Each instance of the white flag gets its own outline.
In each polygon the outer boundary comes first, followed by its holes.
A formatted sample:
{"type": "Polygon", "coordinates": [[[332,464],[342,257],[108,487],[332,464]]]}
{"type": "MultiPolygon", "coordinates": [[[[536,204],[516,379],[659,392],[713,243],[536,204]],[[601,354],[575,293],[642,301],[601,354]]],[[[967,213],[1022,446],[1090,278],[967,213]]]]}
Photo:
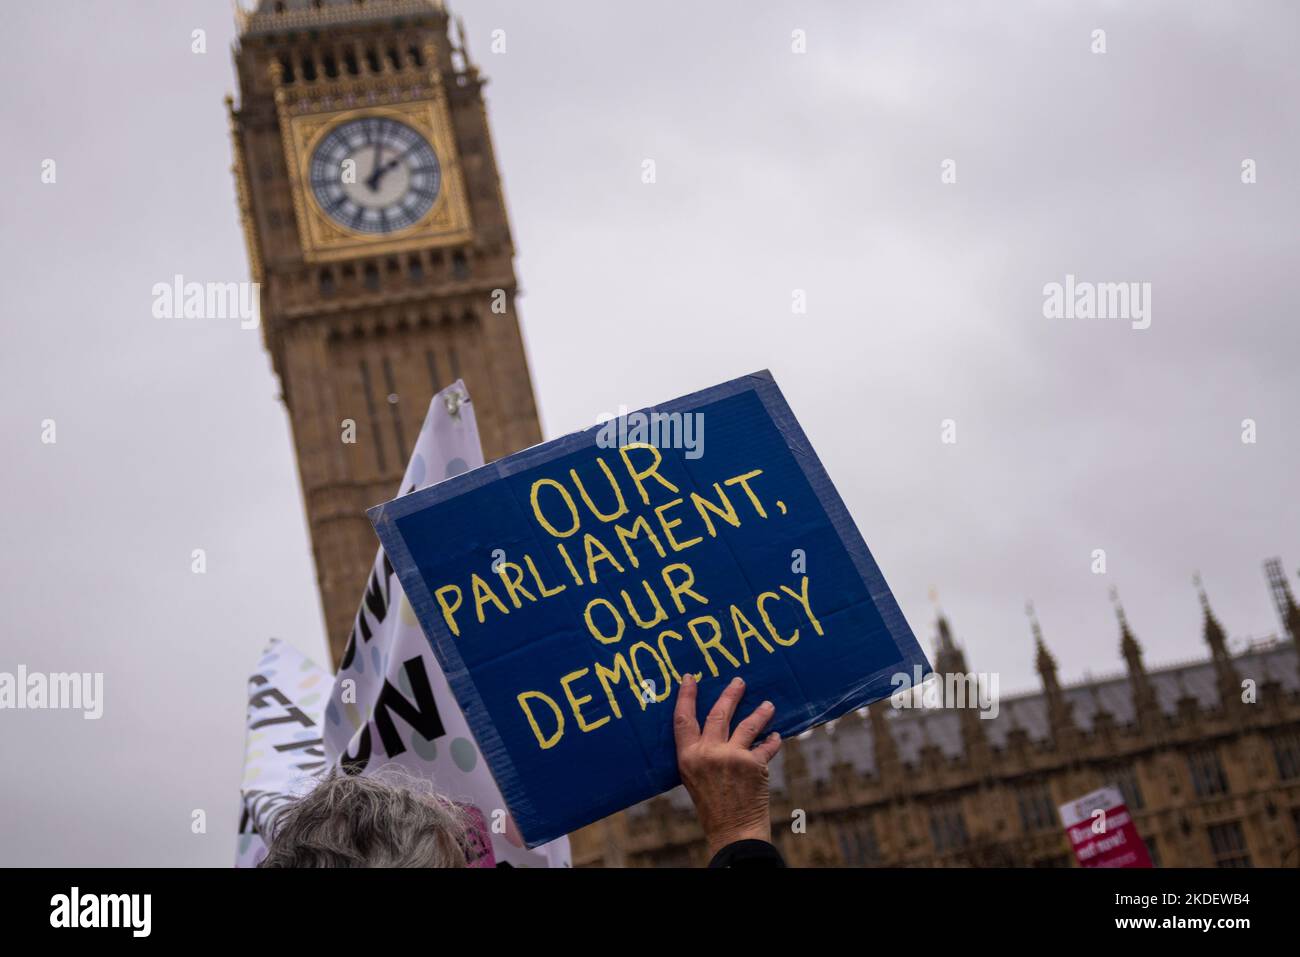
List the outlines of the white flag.
{"type": "MultiPolygon", "coordinates": [[[[567,837],[530,850],[526,848],[459,706],[384,552],[380,548],[324,714],[324,748],[330,766],[343,764],[367,774],[394,766],[431,783],[436,791],[468,808],[478,828],[479,866],[571,866],[567,837]]],[[[434,397],[397,494],[407,494],[484,465],[473,408],[463,383],[458,381],[434,397]]]]}
{"type": "Polygon", "coordinates": [[[271,833],[275,816],[299,795],[310,789],[327,763],[322,736],[322,716],[332,680],[328,672],[286,643],[272,638],[249,679],[245,760],[241,790],[241,813],[236,859],[236,867],[255,867],[265,856],[268,848],[262,836],[271,833]]]}

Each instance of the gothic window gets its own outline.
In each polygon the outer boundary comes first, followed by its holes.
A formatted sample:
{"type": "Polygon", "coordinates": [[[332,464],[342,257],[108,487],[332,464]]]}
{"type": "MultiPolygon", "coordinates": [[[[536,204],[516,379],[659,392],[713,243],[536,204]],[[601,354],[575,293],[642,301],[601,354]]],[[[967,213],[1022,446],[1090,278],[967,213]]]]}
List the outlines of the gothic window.
{"type": "Polygon", "coordinates": [[[1243,831],[1239,822],[1228,822],[1208,827],[1208,835],[1215,866],[1222,868],[1246,868],[1252,866],[1243,831]]]}
{"type": "Polygon", "coordinates": [[[424,66],[423,57],[419,49],[416,45],[411,45],[408,50],[409,59],[412,65],[418,68],[424,66]]]}
{"type": "Polygon", "coordinates": [[[315,81],[317,77],[315,63],[312,57],[309,55],[303,57],[301,61],[301,71],[304,81],[309,82],[315,81]]]}
{"type": "Polygon", "coordinates": [[[1300,733],[1291,732],[1277,735],[1272,740],[1275,761],[1278,769],[1279,778],[1285,782],[1300,777],[1300,733]]]}
{"type": "Polygon", "coordinates": [[[424,273],[423,265],[418,255],[411,255],[408,259],[408,274],[411,280],[416,282],[423,281],[424,273]]]}
{"type": "Polygon", "coordinates": [[[936,852],[942,854],[965,847],[969,840],[959,802],[951,801],[932,806],[929,815],[930,832],[936,852]]]}
{"type": "Polygon", "coordinates": [[[1111,772],[1111,776],[1122,795],[1126,806],[1133,812],[1144,808],[1144,799],[1135,768],[1130,765],[1117,768],[1111,772]]]}
{"type": "Polygon", "coordinates": [[[378,413],[368,364],[364,358],[360,360],[360,371],[364,396],[372,432],[376,457],[376,463],[381,474],[387,471],[386,458],[383,445],[378,413]]]}
{"type": "Polygon", "coordinates": [[[881,859],[873,822],[868,819],[848,822],[839,827],[837,834],[843,861],[846,865],[855,867],[878,866],[881,859]]]}
{"type": "Polygon", "coordinates": [[[1217,751],[1212,748],[1189,753],[1188,762],[1195,794],[1202,798],[1228,793],[1228,784],[1217,751]]]}
{"type": "Polygon", "coordinates": [[[399,396],[391,362],[388,356],[384,356],[382,364],[387,390],[386,400],[390,408],[397,450],[400,460],[405,450],[405,440],[399,405],[399,396]]]}
{"type": "Polygon", "coordinates": [[[278,59],[281,69],[281,78],[283,83],[288,84],[293,83],[295,79],[295,73],[292,59],[286,54],[281,54],[278,59]]]}
{"type": "Polygon", "coordinates": [[[331,269],[322,269],[318,275],[318,285],[321,295],[326,296],[332,295],[335,289],[334,275],[331,269]]]}
{"type": "Polygon", "coordinates": [[[1058,827],[1056,810],[1047,784],[1036,782],[1022,787],[1017,791],[1017,801],[1022,825],[1026,832],[1032,833],[1058,827]]]}
{"type": "Polygon", "coordinates": [[[453,253],[451,262],[452,268],[452,274],[455,279],[467,279],[470,275],[470,271],[468,262],[463,252],[459,250],[453,253]]]}
{"type": "Polygon", "coordinates": [[[366,263],[363,269],[363,283],[368,290],[375,291],[379,289],[379,275],[378,270],[373,263],[366,263]]]}

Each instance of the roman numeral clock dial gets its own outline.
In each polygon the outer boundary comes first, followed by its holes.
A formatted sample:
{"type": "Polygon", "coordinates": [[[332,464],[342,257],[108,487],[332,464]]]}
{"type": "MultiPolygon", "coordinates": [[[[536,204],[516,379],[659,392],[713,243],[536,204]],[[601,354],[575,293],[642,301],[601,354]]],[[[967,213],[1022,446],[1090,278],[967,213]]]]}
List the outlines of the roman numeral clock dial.
{"type": "Polygon", "coordinates": [[[442,170],[435,150],[419,132],[404,123],[387,117],[362,117],[344,121],[333,127],[318,143],[312,153],[309,170],[311,193],[323,212],[337,224],[356,233],[384,235],[398,232],[417,224],[433,208],[442,187],[442,170]]]}

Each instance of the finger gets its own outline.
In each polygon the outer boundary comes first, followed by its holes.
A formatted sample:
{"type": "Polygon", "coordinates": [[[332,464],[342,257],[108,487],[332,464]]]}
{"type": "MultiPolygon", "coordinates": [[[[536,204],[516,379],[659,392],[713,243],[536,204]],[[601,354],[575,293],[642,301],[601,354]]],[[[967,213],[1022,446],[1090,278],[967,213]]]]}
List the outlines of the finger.
{"type": "Polygon", "coordinates": [[[692,744],[700,738],[700,730],[696,715],[697,685],[693,675],[687,673],[682,679],[675,706],[673,725],[678,755],[685,748],[692,744]]]}
{"type": "Polygon", "coordinates": [[[744,693],[744,681],[736,676],[722,693],[707,716],[702,736],[708,740],[721,743],[726,742],[730,731],[730,724],[739,701],[744,693]]]}
{"type": "Polygon", "coordinates": [[[772,732],[763,742],[753,749],[752,753],[759,757],[761,761],[764,765],[768,764],[775,756],[779,752],[782,742],[780,735],[776,732],[772,732]]]}
{"type": "Polygon", "coordinates": [[[764,701],[745,719],[739,723],[731,738],[732,743],[744,748],[749,749],[770,720],[774,713],[774,705],[769,701],[764,701]]]}

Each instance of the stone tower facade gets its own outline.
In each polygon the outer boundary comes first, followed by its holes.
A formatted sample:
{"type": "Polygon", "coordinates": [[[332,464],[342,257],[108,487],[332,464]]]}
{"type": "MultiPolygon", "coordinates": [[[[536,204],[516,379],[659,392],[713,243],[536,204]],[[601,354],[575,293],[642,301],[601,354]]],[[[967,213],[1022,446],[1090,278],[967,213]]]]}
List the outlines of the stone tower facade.
{"type": "Polygon", "coordinates": [[[331,652],[337,663],[351,630],[377,544],[364,509],[393,497],[433,393],[462,378],[474,402],[488,461],[542,440],[515,304],[514,248],[482,96],[484,82],[440,0],[260,0],[252,12],[241,13],[235,57],[240,101],[228,100],[239,205],[254,279],[261,284],[261,324],[291,423],[331,652]]]}

